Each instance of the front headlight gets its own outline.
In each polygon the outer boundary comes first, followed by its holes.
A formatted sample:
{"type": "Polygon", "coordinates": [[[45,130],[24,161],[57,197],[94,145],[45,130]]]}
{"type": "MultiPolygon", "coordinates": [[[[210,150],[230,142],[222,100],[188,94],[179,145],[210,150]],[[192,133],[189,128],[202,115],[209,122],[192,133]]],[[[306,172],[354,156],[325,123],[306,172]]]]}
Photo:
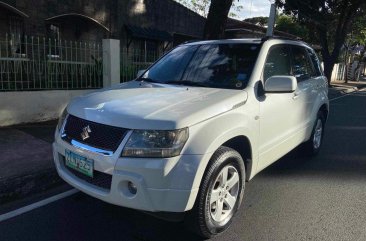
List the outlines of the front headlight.
{"type": "Polygon", "coordinates": [[[65,120],[67,116],[68,112],[67,113],[67,108],[65,108],[59,118],[57,127],[59,131],[60,131],[65,120]]]}
{"type": "Polygon", "coordinates": [[[161,130],[134,130],[126,144],[123,150],[122,155],[124,157],[143,157],[160,158],[164,158],[178,156],[187,140],[189,135],[187,127],[182,129],[165,131],[161,130]]]}

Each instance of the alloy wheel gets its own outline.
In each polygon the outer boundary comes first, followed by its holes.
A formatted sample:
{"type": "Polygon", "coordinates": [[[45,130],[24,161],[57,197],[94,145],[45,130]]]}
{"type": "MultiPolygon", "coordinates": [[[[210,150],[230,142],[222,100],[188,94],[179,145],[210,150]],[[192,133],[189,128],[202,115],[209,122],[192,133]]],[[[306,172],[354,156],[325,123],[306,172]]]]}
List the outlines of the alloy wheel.
{"type": "Polygon", "coordinates": [[[313,145],[314,149],[318,149],[319,148],[321,144],[323,128],[321,119],[318,119],[316,124],[313,140],[313,145]]]}
{"type": "Polygon", "coordinates": [[[236,203],[238,199],[239,189],[239,180],[240,182],[239,174],[236,168],[231,165],[226,165],[220,172],[211,188],[210,193],[210,213],[213,220],[217,222],[221,225],[225,225],[230,219],[233,213],[234,208],[236,203]]]}

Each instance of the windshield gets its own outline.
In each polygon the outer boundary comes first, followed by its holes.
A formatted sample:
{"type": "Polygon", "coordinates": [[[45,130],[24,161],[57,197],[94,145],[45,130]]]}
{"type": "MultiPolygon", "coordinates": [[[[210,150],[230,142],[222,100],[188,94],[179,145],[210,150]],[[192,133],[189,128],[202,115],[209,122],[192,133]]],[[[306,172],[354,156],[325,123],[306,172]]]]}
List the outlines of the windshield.
{"type": "Polygon", "coordinates": [[[151,67],[140,79],[159,83],[172,84],[218,88],[237,89],[242,89],[246,87],[252,72],[259,50],[259,44],[244,44],[217,44],[187,45],[179,46],[171,51],[151,67]]]}

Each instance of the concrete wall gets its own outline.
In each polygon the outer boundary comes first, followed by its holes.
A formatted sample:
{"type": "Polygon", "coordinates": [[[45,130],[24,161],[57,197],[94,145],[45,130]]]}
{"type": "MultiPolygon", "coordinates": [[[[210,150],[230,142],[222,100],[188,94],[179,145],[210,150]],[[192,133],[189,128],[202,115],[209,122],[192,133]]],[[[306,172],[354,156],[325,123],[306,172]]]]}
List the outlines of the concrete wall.
{"type": "Polygon", "coordinates": [[[16,124],[25,123],[44,121],[58,118],[59,115],[69,101],[73,98],[87,93],[94,90],[63,90],[41,91],[8,92],[4,92],[0,93],[0,126],[7,126],[16,124]]]}

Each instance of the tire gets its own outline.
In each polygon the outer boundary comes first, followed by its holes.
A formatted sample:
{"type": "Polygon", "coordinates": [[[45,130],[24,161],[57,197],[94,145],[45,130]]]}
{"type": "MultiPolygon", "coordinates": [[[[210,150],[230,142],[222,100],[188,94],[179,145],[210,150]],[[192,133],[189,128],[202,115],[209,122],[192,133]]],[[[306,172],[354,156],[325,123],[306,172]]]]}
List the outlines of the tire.
{"type": "Polygon", "coordinates": [[[304,156],[308,156],[309,157],[317,155],[319,152],[323,141],[325,126],[325,116],[323,112],[319,111],[317,115],[317,118],[314,124],[313,130],[309,140],[303,144],[303,152],[304,156]]]}
{"type": "Polygon", "coordinates": [[[187,213],[185,220],[186,226],[192,231],[204,238],[210,238],[228,229],[242,201],[245,184],[245,169],[244,162],[240,154],[236,151],[227,147],[220,147],[213,155],[207,167],[200,185],[200,189],[196,199],[195,205],[191,211],[187,213]],[[227,178],[225,179],[225,172],[227,178]]]}

